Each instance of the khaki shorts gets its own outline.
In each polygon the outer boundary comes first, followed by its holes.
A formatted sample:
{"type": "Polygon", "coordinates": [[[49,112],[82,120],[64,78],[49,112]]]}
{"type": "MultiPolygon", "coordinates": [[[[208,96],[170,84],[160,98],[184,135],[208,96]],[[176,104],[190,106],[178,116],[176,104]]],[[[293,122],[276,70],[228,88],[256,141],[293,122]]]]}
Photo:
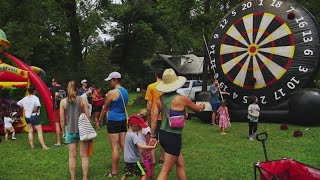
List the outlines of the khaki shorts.
{"type": "Polygon", "coordinates": [[[10,133],[14,132],[14,128],[12,127],[8,128],[6,128],[4,129],[4,133],[10,133]]]}

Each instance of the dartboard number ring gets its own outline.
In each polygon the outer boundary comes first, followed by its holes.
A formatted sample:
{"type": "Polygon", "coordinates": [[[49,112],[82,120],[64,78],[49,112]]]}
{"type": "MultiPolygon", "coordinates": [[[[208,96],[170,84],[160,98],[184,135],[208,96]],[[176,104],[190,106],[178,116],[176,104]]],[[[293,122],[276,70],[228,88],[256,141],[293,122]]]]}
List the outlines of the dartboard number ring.
{"type": "Polygon", "coordinates": [[[287,100],[290,94],[297,89],[305,86],[317,69],[319,60],[319,33],[316,22],[312,16],[302,7],[298,4],[292,1],[266,0],[248,0],[243,2],[229,12],[220,22],[211,37],[209,45],[211,60],[211,67],[216,74],[220,83],[222,89],[230,93],[234,104],[248,104],[248,96],[253,94],[257,96],[261,104],[266,106],[281,103],[287,100]]]}

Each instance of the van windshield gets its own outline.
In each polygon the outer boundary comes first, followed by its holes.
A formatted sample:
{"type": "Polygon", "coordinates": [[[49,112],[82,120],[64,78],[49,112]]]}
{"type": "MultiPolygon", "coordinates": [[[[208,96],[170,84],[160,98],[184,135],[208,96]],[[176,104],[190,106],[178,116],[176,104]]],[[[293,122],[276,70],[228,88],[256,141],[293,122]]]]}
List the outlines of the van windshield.
{"type": "Polygon", "coordinates": [[[180,88],[188,88],[190,83],[191,82],[187,82],[180,88]]]}

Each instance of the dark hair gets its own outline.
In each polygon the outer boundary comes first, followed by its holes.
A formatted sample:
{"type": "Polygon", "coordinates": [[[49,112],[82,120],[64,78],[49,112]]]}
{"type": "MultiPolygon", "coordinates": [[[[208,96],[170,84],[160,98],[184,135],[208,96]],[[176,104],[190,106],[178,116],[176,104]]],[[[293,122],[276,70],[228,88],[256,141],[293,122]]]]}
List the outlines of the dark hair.
{"type": "Polygon", "coordinates": [[[32,94],[33,94],[36,89],[33,87],[29,87],[28,90],[29,93],[32,94]]]}
{"type": "Polygon", "coordinates": [[[118,83],[121,84],[121,78],[111,78],[117,80],[118,83]]]}
{"type": "Polygon", "coordinates": [[[4,115],[5,117],[9,117],[10,116],[10,112],[9,109],[7,109],[4,111],[4,115]]]}
{"type": "Polygon", "coordinates": [[[163,71],[164,73],[164,68],[156,68],[155,71],[154,71],[157,78],[162,79],[163,71]]]}
{"type": "Polygon", "coordinates": [[[60,84],[58,80],[55,78],[53,78],[51,82],[55,82],[59,84],[60,84]]]}
{"type": "Polygon", "coordinates": [[[249,103],[251,104],[255,102],[257,98],[255,95],[251,95],[250,97],[249,95],[249,103]]]}

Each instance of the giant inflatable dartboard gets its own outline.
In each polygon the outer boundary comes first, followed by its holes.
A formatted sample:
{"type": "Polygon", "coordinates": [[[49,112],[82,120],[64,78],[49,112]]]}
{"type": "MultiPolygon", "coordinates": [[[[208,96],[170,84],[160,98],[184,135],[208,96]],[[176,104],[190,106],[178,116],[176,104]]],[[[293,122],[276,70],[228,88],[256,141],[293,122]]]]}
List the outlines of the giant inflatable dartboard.
{"type": "Polygon", "coordinates": [[[256,95],[259,99],[259,103],[266,107],[282,103],[288,100],[289,95],[296,90],[306,86],[314,74],[318,70],[319,56],[319,35],[318,26],[315,20],[309,12],[294,1],[284,0],[248,0],[243,2],[233,9],[222,19],[213,33],[209,45],[212,67],[218,78],[222,89],[231,93],[232,102],[239,105],[247,104],[248,96],[252,94],[256,95]]]}

